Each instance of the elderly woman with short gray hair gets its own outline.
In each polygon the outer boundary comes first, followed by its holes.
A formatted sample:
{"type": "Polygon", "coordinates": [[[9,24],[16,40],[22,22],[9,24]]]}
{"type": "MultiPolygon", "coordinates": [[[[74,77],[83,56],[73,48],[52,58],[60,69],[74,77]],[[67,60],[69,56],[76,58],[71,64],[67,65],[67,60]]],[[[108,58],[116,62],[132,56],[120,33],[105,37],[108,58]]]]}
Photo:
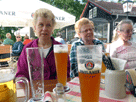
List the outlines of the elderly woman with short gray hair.
{"type": "Polygon", "coordinates": [[[75,24],[75,30],[79,37],[80,38],[76,41],[72,43],[71,51],[70,52],[70,56],[71,70],[70,75],[71,77],[75,77],[78,76],[78,72],[77,57],[77,46],[82,45],[96,45],[100,44],[104,45],[103,44],[100,40],[96,39],[95,40],[94,33],[94,25],[93,21],[92,21],[87,18],[82,18],[78,20],[75,24]]]}
{"type": "MultiPolygon", "coordinates": [[[[55,61],[53,47],[54,44],[62,44],[54,40],[55,39],[51,36],[54,30],[55,25],[56,23],[54,14],[50,10],[43,8],[39,8],[41,9],[36,10],[34,14],[33,23],[34,24],[33,28],[35,32],[38,37],[38,39],[36,39],[24,46],[23,50],[18,61],[18,66],[17,70],[16,77],[25,77],[29,79],[28,66],[27,61],[26,48],[33,47],[43,47],[44,52],[46,52],[47,52],[47,54],[45,53],[44,56],[44,80],[55,79],[57,78],[56,71],[55,61]]],[[[67,73],[67,77],[70,77],[70,62],[68,58],[67,73]]]]}
{"type": "Polygon", "coordinates": [[[3,42],[4,45],[12,45],[13,47],[14,42],[15,41],[11,40],[11,36],[12,37],[10,33],[7,33],[6,36],[6,38],[3,42]]]}

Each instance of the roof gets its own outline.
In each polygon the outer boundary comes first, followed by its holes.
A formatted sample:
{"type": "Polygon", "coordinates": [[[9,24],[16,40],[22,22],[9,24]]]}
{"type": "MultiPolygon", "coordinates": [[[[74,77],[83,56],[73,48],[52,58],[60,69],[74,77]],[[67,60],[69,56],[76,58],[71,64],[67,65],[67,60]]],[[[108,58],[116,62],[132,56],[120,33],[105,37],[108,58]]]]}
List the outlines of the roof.
{"type": "MultiPolygon", "coordinates": [[[[112,15],[118,15],[116,14],[125,15],[124,10],[123,12],[123,7],[122,3],[107,2],[105,1],[96,1],[88,0],[86,5],[81,15],[81,17],[82,17],[87,6],[88,4],[89,6],[89,2],[90,3],[96,6],[97,7],[98,7],[108,13],[112,15]]],[[[133,11],[128,14],[131,16],[136,16],[136,7],[133,7],[132,10],[133,11]]]]}

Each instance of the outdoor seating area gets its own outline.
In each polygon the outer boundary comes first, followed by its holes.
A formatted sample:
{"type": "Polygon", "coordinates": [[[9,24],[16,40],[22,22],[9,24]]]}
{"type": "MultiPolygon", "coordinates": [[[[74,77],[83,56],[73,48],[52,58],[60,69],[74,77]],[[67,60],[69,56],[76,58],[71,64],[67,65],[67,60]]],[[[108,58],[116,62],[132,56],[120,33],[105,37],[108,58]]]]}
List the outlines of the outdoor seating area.
{"type": "Polygon", "coordinates": [[[136,3],[130,0],[120,1],[86,0],[0,0],[0,102],[136,102],[136,33],[136,3]]]}
{"type": "Polygon", "coordinates": [[[5,46],[0,46],[0,66],[2,66],[6,65],[6,67],[8,63],[11,59],[10,52],[11,54],[11,46],[9,45],[3,45],[5,46]]]}

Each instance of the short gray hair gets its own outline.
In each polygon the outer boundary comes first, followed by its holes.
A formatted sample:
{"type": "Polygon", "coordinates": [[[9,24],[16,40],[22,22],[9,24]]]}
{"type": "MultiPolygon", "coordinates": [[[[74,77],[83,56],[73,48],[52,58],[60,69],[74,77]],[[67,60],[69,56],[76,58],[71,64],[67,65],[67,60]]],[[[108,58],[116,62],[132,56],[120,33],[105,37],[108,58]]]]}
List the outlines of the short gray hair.
{"type": "Polygon", "coordinates": [[[55,27],[56,21],[55,20],[55,16],[52,12],[52,11],[45,8],[39,8],[41,9],[37,9],[34,14],[33,21],[34,26],[35,25],[37,21],[38,16],[39,17],[42,17],[50,19],[52,21],[53,27],[55,27]]]}
{"type": "Polygon", "coordinates": [[[9,34],[8,32],[6,35],[7,38],[10,38],[11,36],[10,32],[9,34]]]}
{"type": "Polygon", "coordinates": [[[125,19],[121,20],[113,31],[112,42],[116,41],[118,39],[119,35],[118,35],[117,31],[121,31],[122,29],[122,25],[125,24],[129,24],[133,26],[133,24],[132,20],[128,19],[125,19]]]}
{"type": "Polygon", "coordinates": [[[118,29],[116,30],[120,30],[118,31],[122,30],[122,25],[125,24],[129,24],[133,26],[133,24],[132,20],[128,19],[125,19],[121,20],[118,24],[116,28],[118,29]]]}

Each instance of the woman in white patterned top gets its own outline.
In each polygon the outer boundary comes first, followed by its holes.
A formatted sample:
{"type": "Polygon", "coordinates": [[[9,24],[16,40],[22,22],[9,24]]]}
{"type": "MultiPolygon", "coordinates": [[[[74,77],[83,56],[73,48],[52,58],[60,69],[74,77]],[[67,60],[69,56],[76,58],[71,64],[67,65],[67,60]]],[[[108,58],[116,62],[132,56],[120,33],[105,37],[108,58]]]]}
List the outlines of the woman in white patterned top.
{"type": "Polygon", "coordinates": [[[133,32],[133,22],[131,20],[127,19],[120,21],[116,28],[115,28],[113,36],[112,42],[109,47],[110,56],[113,57],[122,59],[127,60],[127,62],[125,68],[125,69],[129,69],[136,68],[136,52],[135,54],[136,48],[136,43],[129,41],[131,39],[133,32]]]}

